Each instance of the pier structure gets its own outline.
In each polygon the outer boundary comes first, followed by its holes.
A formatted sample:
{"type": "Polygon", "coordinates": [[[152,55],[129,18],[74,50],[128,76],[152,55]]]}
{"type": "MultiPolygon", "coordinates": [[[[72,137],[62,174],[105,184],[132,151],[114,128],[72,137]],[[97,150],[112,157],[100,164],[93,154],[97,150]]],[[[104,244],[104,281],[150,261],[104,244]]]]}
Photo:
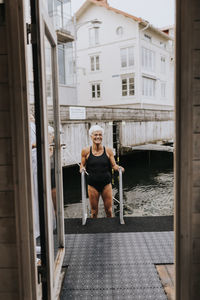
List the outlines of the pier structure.
{"type": "MultiPolygon", "coordinates": [[[[77,111],[76,115],[71,114],[71,106],[61,106],[60,111],[61,115],[62,133],[62,144],[64,145],[62,153],[62,166],[69,166],[80,162],[81,156],[81,149],[91,143],[90,138],[88,133],[89,129],[92,125],[97,123],[105,129],[103,143],[107,146],[113,148],[116,154],[121,154],[122,155],[134,150],[135,145],[136,146],[146,145],[145,149],[148,150],[148,144],[161,144],[173,141],[174,137],[174,112],[170,110],[134,109],[130,108],[108,107],[74,107],[77,111]],[[78,114],[78,109],[80,110],[78,114]]],[[[149,150],[152,150],[153,148],[149,146],[149,150]]]]}
{"type": "MultiPolygon", "coordinates": [[[[66,270],[60,300],[71,299],[144,299],[142,300],[155,299],[165,300],[174,298],[168,298],[168,291],[165,291],[162,283],[162,279],[157,270],[157,266],[168,265],[172,267],[174,262],[174,247],[173,216],[166,217],[126,218],[125,225],[120,225],[115,218],[109,219],[104,218],[98,219],[89,219],[86,227],[81,225],[81,219],[65,219],[65,236],[66,252],[63,264],[63,269],[66,270]]],[[[173,297],[174,290],[170,291],[173,297]]]]}

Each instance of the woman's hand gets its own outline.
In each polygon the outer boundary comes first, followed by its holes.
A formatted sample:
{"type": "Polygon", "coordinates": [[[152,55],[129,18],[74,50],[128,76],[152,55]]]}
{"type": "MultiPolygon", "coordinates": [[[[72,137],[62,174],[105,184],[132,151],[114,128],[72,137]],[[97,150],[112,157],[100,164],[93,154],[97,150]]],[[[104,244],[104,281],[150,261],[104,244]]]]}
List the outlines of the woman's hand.
{"type": "Polygon", "coordinates": [[[121,169],[123,173],[125,170],[123,167],[116,164],[113,166],[113,168],[115,171],[119,171],[121,169]]]}
{"type": "Polygon", "coordinates": [[[119,166],[118,172],[120,168],[121,169],[123,174],[125,171],[125,169],[121,166],[119,166]]]}
{"type": "Polygon", "coordinates": [[[84,166],[80,166],[80,173],[85,172],[86,174],[86,168],[84,166]]]}

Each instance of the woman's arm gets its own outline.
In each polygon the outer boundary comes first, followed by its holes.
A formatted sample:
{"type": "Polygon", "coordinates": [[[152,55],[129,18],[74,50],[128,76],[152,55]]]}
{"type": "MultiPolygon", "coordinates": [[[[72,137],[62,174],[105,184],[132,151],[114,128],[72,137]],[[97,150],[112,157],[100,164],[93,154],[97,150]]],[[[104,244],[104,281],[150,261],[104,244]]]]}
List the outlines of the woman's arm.
{"type": "Polygon", "coordinates": [[[81,152],[81,161],[80,168],[80,172],[81,174],[82,170],[85,170],[86,162],[87,155],[88,153],[88,149],[87,148],[83,148],[81,152]]]}
{"type": "Polygon", "coordinates": [[[116,171],[119,171],[120,167],[122,170],[123,173],[125,171],[123,167],[122,167],[117,164],[116,163],[113,152],[114,151],[110,148],[106,148],[108,154],[108,158],[109,157],[112,168],[116,171]]]}

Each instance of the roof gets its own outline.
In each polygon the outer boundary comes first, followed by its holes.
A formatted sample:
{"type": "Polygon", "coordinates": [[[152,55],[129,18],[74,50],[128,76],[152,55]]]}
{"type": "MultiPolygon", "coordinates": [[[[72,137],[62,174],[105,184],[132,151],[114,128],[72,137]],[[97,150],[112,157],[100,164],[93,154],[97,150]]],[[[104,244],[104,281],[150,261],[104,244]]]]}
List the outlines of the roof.
{"type": "Polygon", "coordinates": [[[125,16],[126,17],[133,19],[134,21],[138,21],[138,22],[142,20],[141,18],[138,18],[123,11],[122,11],[108,5],[107,1],[90,0],[86,0],[76,13],[76,18],[78,19],[82,14],[90,5],[90,4],[94,4],[98,6],[104,7],[109,10],[114,11],[116,13],[118,13],[125,16]]]}
{"type": "Polygon", "coordinates": [[[173,37],[175,32],[175,28],[174,25],[168,25],[170,26],[166,26],[162,28],[159,28],[161,31],[171,36],[172,37],[173,37]]]}
{"type": "Polygon", "coordinates": [[[174,29],[174,25],[167,25],[169,26],[165,26],[161,28],[158,28],[162,31],[173,29],[174,29]]]}
{"type": "Polygon", "coordinates": [[[78,20],[82,14],[86,11],[88,7],[92,4],[102,7],[103,7],[109,10],[124,16],[125,17],[129,18],[137,22],[141,25],[152,30],[163,37],[164,38],[170,40],[172,39],[169,35],[165,33],[161,30],[157,28],[152,25],[147,21],[139,17],[139,18],[135,16],[130,14],[123,11],[110,6],[109,5],[106,0],[86,0],[76,13],[76,19],[78,20]]]}

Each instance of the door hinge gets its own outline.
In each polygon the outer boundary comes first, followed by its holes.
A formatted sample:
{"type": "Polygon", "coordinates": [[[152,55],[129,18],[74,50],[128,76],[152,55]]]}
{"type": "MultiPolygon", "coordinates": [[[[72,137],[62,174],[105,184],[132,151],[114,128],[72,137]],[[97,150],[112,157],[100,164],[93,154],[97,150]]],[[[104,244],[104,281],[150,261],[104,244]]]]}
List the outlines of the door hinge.
{"type": "Polygon", "coordinates": [[[47,282],[47,272],[45,267],[44,269],[44,267],[40,265],[41,266],[36,267],[38,268],[38,284],[45,282],[47,282]]]}
{"type": "Polygon", "coordinates": [[[32,24],[26,23],[26,27],[27,39],[27,44],[29,44],[32,43],[30,44],[36,43],[36,24],[32,24]]]}
{"type": "Polygon", "coordinates": [[[0,0],[0,25],[4,25],[5,23],[5,4],[3,0],[2,1],[0,0]]]}

